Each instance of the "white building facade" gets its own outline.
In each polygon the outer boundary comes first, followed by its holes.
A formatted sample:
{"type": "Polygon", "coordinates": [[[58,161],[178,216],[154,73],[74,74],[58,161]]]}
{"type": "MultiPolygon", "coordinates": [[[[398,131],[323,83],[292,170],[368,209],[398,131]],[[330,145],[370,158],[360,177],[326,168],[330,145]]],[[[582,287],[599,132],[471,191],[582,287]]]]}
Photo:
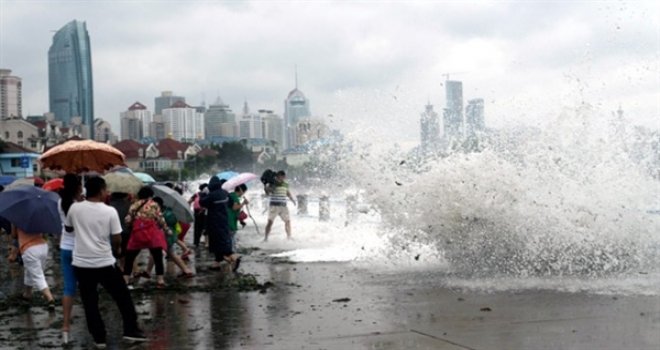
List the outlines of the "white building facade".
{"type": "Polygon", "coordinates": [[[173,139],[183,142],[188,141],[193,141],[199,139],[203,139],[205,135],[204,126],[204,114],[197,112],[195,108],[191,107],[184,102],[180,101],[170,107],[162,110],[164,122],[169,125],[170,134],[173,139]]]}

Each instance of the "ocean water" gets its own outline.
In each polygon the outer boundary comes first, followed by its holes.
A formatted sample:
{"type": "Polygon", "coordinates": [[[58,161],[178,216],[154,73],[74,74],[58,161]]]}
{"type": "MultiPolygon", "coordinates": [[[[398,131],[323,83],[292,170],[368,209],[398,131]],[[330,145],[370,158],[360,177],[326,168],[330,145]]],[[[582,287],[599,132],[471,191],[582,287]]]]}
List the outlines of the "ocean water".
{"type": "MultiPolygon", "coordinates": [[[[335,154],[338,177],[329,181],[326,188],[292,188],[293,193],[308,193],[310,200],[308,215],[298,216],[291,205],[294,241],[285,240],[283,223],[277,218],[269,242],[261,242],[258,234],[242,237],[243,243],[277,251],[275,255],[299,262],[337,261],[386,273],[416,272],[429,274],[448,287],[493,290],[538,288],[603,293],[660,294],[660,181],[651,174],[657,174],[657,150],[643,148],[655,140],[641,140],[612,119],[586,106],[565,111],[545,127],[493,132],[481,139],[481,152],[443,151],[442,155],[423,159],[413,152],[362,137],[347,138],[344,153],[335,154]],[[318,197],[322,195],[330,195],[331,221],[319,221],[318,197]],[[347,213],[346,198],[351,195],[358,197],[355,214],[347,213]]],[[[255,207],[252,213],[263,232],[267,216],[255,207]]]]}

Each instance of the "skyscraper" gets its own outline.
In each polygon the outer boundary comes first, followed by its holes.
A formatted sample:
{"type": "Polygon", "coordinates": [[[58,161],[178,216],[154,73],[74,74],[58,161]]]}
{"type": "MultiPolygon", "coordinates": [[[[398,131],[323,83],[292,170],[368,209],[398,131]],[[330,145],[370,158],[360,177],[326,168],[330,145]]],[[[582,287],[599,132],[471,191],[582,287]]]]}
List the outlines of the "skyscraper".
{"type": "Polygon", "coordinates": [[[466,134],[471,136],[478,132],[482,132],[485,128],[484,107],[484,100],[480,98],[475,99],[468,100],[468,104],[466,107],[466,134]]]}
{"type": "Polygon", "coordinates": [[[204,115],[198,112],[192,107],[181,101],[177,101],[169,108],[162,109],[162,114],[164,122],[169,125],[172,136],[172,138],[178,141],[186,142],[204,138],[204,115]]]}
{"type": "Polygon", "coordinates": [[[296,134],[295,136],[297,124],[302,118],[306,118],[311,116],[309,101],[302,92],[303,91],[298,90],[297,77],[297,72],[296,70],[295,79],[295,87],[288,95],[285,101],[284,118],[284,124],[286,139],[286,146],[287,148],[295,146],[296,134]]]}
{"type": "Polygon", "coordinates": [[[55,116],[56,120],[62,121],[64,125],[69,125],[72,117],[77,116],[82,117],[82,122],[89,131],[90,138],[94,138],[94,126],[93,85],[90,41],[88,32],[86,28],[86,23],[73,20],[57,31],[53,37],[53,41],[48,53],[49,61],[49,102],[50,110],[55,116]]]}
{"type": "Polygon", "coordinates": [[[440,122],[438,114],[433,110],[433,106],[429,102],[425,107],[425,111],[421,115],[420,121],[421,131],[421,145],[424,150],[431,148],[438,145],[439,138],[440,134],[440,122]]]}
{"type": "Polygon", "coordinates": [[[174,96],[172,91],[163,91],[160,96],[155,98],[155,105],[154,114],[158,115],[162,115],[162,110],[170,107],[176,103],[180,101],[185,103],[185,97],[179,96],[174,96]]]}
{"type": "Polygon", "coordinates": [[[446,107],[444,110],[443,120],[444,128],[444,138],[458,138],[462,137],[463,131],[463,105],[462,82],[458,81],[452,81],[448,80],[445,81],[446,93],[446,107]]]}
{"type": "Polygon", "coordinates": [[[0,69],[0,120],[15,117],[22,117],[22,85],[21,78],[16,76],[11,76],[11,70],[7,69],[0,69]]]}
{"type": "Polygon", "coordinates": [[[136,102],[130,106],[127,111],[120,113],[120,120],[121,130],[120,135],[122,140],[132,139],[139,142],[142,138],[150,136],[150,126],[153,120],[151,112],[147,108],[147,107],[139,102],[136,102]]]}
{"type": "Polygon", "coordinates": [[[215,103],[210,105],[204,114],[206,139],[210,139],[213,137],[237,137],[237,126],[236,117],[228,105],[224,104],[220,98],[218,97],[215,103]]]}

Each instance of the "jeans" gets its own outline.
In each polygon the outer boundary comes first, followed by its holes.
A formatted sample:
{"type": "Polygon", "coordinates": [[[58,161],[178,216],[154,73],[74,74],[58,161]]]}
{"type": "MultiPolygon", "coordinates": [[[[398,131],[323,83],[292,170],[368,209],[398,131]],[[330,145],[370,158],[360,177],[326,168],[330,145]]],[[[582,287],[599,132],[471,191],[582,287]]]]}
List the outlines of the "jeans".
{"type": "Polygon", "coordinates": [[[98,308],[98,301],[99,297],[97,288],[100,283],[114,300],[118,307],[122,317],[124,334],[131,334],[139,331],[137,323],[137,316],[133,302],[129,291],[125,283],[121,272],[115,265],[98,268],[83,268],[74,266],[74,271],[77,278],[86,319],[88,329],[96,343],[106,343],[106,333],[105,326],[98,308]]]}
{"type": "Polygon", "coordinates": [[[61,266],[63,278],[63,295],[65,296],[74,297],[76,292],[77,283],[72,264],[72,251],[65,249],[61,249],[61,266]]]}

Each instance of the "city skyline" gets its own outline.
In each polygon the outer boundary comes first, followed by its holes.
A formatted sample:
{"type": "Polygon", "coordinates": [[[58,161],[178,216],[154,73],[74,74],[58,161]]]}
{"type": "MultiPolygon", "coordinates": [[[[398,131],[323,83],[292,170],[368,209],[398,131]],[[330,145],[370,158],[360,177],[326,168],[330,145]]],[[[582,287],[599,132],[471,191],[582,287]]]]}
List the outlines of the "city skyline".
{"type": "Polygon", "coordinates": [[[0,65],[23,79],[23,115],[47,113],[47,67],[44,60],[54,30],[74,19],[86,22],[93,42],[95,116],[111,121],[114,131],[119,131],[119,114],[134,101],[148,103],[162,91],[170,90],[185,98],[190,105],[209,104],[219,95],[232,110],[238,110],[246,99],[254,109],[270,109],[283,116],[282,101],[294,86],[294,67],[297,63],[301,89],[314,103],[314,116],[335,116],[330,126],[344,131],[365,128],[404,139],[419,140],[419,131],[411,121],[416,118],[429,97],[433,105],[444,106],[444,75],[465,82],[464,96],[481,96],[488,106],[488,126],[537,125],[566,106],[576,107],[585,102],[607,115],[621,106],[634,123],[656,128],[660,107],[656,97],[660,89],[658,79],[651,74],[658,66],[657,50],[658,4],[646,2],[611,7],[588,3],[531,5],[527,4],[438,4],[428,3],[369,5],[359,4],[227,3],[173,3],[165,9],[150,3],[112,5],[103,3],[49,2],[34,1],[28,4],[1,0],[0,65]],[[122,15],[122,26],[116,26],[109,14],[122,15]],[[235,30],[248,20],[252,24],[249,29],[235,30]],[[154,13],[145,22],[142,9],[154,13]],[[210,19],[220,17],[227,19],[218,24],[210,19]],[[171,31],[172,20],[177,20],[177,30],[171,31]]]}

